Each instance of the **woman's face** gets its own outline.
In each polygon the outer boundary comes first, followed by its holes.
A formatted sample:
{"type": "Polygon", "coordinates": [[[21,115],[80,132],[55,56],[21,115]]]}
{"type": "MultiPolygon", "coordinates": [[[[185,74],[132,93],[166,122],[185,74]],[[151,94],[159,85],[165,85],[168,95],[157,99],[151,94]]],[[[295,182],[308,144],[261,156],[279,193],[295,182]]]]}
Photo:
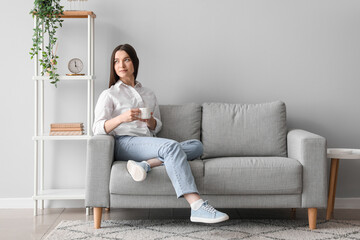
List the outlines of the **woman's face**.
{"type": "Polygon", "coordinates": [[[114,69],[116,73],[119,77],[122,80],[127,78],[134,79],[134,74],[133,76],[134,71],[134,67],[131,59],[127,53],[126,51],[120,50],[115,53],[114,65],[114,69]]]}

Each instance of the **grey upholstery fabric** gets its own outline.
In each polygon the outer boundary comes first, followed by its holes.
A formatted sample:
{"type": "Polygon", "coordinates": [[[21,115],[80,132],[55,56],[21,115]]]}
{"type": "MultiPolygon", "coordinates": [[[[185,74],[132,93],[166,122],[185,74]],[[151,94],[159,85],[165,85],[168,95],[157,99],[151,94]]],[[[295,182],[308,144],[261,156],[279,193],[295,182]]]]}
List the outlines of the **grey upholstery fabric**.
{"type": "Polygon", "coordinates": [[[286,144],[286,136],[287,132],[286,117],[286,111],[285,104],[279,100],[275,102],[258,104],[236,104],[214,103],[207,103],[203,104],[202,132],[202,140],[204,148],[203,158],[226,157],[249,156],[280,156],[287,157],[286,144]]]}
{"type": "Polygon", "coordinates": [[[204,194],[230,195],[232,194],[251,195],[256,194],[260,195],[275,194],[301,194],[302,186],[302,166],[299,161],[293,159],[281,157],[228,157],[224,158],[216,158],[204,160],[205,169],[204,186],[205,187],[204,194]]]}
{"type": "Polygon", "coordinates": [[[157,135],[157,137],[167,138],[175,140],[179,142],[191,139],[195,139],[200,140],[201,113],[201,106],[197,104],[191,103],[190,104],[180,105],[160,105],[161,118],[163,125],[161,131],[157,135]]]}
{"type": "Polygon", "coordinates": [[[327,197],[328,183],[326,155],[326,139],[318,135],[302,130],[291,130],[288,134],[288,154],[290,158],[297,159],[303,166],[303,180],[302,203],[302,208],[317,207],[325,208],[327,205],[327,197]]]}
{"type": "Polygon", "coordinates": [[[88,140],[87,147],[86,179],[85,202],[85,207],[109,207],[110,205],[109,187],[111,164],[112,166],[114,151],[114,137],[110,135],[97,135],[88,140]]]}
{"type": "MultiPolygon", "coordinates": [[[[168,176],[166,171],[165,166],[161,166],[154,168],[149,172],[145,181],[141,182],[135,182],[127,171],[126,166],[127,162],[121,161],[115,161],[112,167],[110,181],[110,193],[114,194],[143,195],[167,195],[176,196],[175,191],[168,176]]],[[[202,160],[194,160],[189,162],[193,175],[199,191],[202,192],[203,190],[203,184],[204,168],[202,160]]]]}
{"type": "MultiPolygon", "coordinates": [[[[301,194],[298,195],[201,195],[203,199],[208,200],[210,204],[217,208],[301,208],[301,194]]],[[[120,208],[186,208],[189,212],[189,206],[184,198],[177,199],[176,196],[162,195],[123,195],[111,194],[111,207],[120,208]]]]}

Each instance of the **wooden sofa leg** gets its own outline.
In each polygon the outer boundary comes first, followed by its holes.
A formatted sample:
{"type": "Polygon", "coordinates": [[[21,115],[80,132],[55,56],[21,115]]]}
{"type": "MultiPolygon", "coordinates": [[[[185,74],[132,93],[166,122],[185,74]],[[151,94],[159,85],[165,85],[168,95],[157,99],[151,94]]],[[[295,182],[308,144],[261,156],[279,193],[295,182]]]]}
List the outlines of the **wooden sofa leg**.
{"type": "Polygon", "coordinates": [[[291,208],[291,212],[290,217],[293,221],[294,220],[296,219],[296,208],[291,208]]]}
{"type": "Polygon", "coordinates": [[[317,213],[317,208],[308,208],[308,216],[309,226],[310,230],[312,230],[316,229],[317,213]]]}
{"type": "Polygon", "coordinates": [[[101,226],[102,211],[102,207],[94,207],[94,227],[95,229],[99,229],[101,226]]]}

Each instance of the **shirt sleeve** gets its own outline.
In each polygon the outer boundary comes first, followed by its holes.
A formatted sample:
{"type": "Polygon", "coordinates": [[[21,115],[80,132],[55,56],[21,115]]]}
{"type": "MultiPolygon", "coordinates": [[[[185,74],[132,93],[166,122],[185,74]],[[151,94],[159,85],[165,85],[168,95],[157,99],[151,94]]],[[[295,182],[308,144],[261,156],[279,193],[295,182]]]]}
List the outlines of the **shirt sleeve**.
{"type": "Polygon", "coordinates": [[[160,111],[160,110],[156,97],[155,98],[155,105],[154,109],[153,116],[156,121],[156,126],[154,130],[151,130],[151,132],[152,132],[154,136],[161,130],[162,126],[160,111]]]}
{"type": "Polygon", "coordinates": [[[107,91],[103,91],[100,96],[97,103],[95,109],[95,118],[93,126],[93,131],[94,135],[105,134],[107,134],[104,127],[106,121],[110,119],[111,119],[112,114],[114,107],[113,108],[113,103],[109,97],[107,91]]]}

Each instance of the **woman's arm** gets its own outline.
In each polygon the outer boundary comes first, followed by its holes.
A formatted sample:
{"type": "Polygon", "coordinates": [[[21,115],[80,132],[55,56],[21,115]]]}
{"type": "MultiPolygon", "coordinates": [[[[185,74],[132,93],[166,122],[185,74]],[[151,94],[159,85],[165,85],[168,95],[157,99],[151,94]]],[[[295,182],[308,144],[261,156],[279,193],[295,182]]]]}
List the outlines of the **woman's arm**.
{"type": "Polygon", "coordinates": [[[155,94],[154,96],[154,101],[155,103],[154,112],[151,112],[151,116],[150,119],[139,119],[139,120],[147,123],[147,127],[155,134],[160,131],[162,124],[160,118],[160,111],[158,103],[155,94]]]}
{"type": "Polygon", "coordinates": [[[160,110],[159,105],[157,101],[156,96],[155,97],[155,105],[153,115],[154,120],[156,124],[155,124],[153,129],[151,129],[153,133],[153,134],[157,134],[161,129],[162,127],[162,123],[160,114],[160,110]]]}
{"type": "Polygon", "coordinates": [[[111,117],[114,110],[114,104],[109,95],[107,91],[103,91],[99,98],[95,108],[95,119],[93,127],[93,131],[95,135],[102,134],[108,134],[121,124],[125,122],[130,122],[136,120],[138,120],[138,116],[140,112],[139,108],[129,110],[115,117],[111,117]]]}
{"type": "Polygon", "coordinates": [[[155,118],[153,117],[153,113],[151,113],[151,118],[144,121],[146,122],[149,129],[151,130],[155,130],[156,126],[157,126],[157,122],[155,118]]]}
{"type": "Polygon", "coordinates": [[[100,94],[97,103],[95,107],[95,111],[94,113],[95,117],[93,125],[93,131],[94,135],[105,134],[107,134],[105,130],[104,125],[105,121],[106,121],[111,118],[111,114],[114,108],[113,103],[109,97],[108,96],[107,89],[100,94]]]}
{"type": "Polygon", "coordinates": [[[135,120],[139,120],[139,118],[138,117],[141,111],[137,108],[135,109],[130,109],[130,110],[119,115],[111,119],[105,121],[104,126],[105,131],[107,134],[109,133],[121,124],[126,122],[130,122],[135,120]]]}

